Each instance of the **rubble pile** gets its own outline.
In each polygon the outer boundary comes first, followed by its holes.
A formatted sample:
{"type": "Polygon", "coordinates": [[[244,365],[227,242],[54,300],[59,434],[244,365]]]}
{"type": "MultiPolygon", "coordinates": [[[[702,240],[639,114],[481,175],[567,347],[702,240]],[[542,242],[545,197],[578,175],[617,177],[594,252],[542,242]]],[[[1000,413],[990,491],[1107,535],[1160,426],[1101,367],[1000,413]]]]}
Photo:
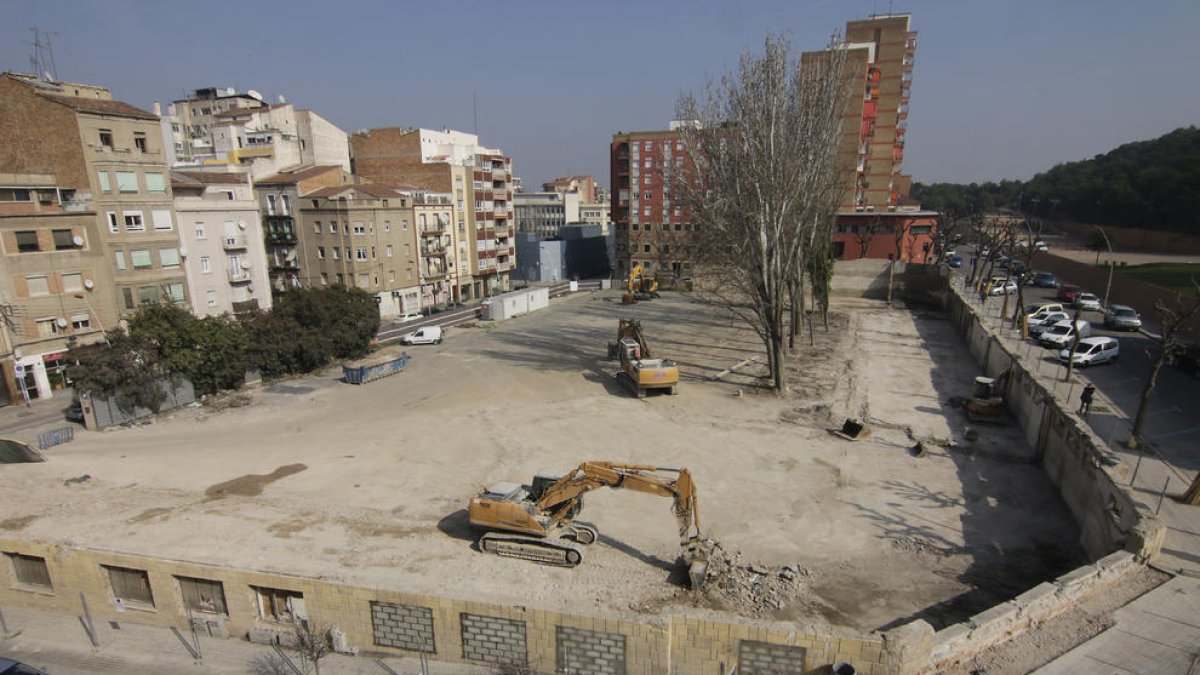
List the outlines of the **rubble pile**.
{"type": "Polygon", "coordinates": [[[760,616],[781,610],[809,596],[813,580],[812,573],[804,566],[797,564],[773,566],[745,562],[740,551],[728,552],[719,543],[713,542],[703,585],[699,593],[702,597],[715,606],[750,616],[760,616]]]}

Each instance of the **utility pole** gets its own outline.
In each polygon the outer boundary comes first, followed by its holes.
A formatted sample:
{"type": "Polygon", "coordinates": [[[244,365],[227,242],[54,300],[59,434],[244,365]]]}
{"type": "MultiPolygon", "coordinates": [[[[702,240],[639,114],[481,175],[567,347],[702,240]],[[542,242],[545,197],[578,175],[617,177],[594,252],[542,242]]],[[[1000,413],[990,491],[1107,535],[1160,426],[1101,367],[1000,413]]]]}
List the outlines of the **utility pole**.
{"type": "Polygon", "coordinates": [[[1109,297],[1113,275],[1113,253],[1110,241],[1102,227],[1097,226],[1109,252],[1108,263],[1109,268],[1105,293],[1104,298],[1103,307],[1106,312],[1109,308],[1109,297]]]}

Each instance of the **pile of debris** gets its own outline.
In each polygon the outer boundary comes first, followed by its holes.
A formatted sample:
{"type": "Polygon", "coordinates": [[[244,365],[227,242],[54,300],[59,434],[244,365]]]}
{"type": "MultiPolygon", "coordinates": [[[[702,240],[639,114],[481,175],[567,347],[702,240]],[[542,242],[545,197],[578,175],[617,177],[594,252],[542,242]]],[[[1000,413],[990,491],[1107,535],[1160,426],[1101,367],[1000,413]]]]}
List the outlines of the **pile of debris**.
{"type": "Polygon", "coordinates": [[[751,616],[759,616],[777,612],[809,596],[813,578],[812,573],[804,566],[797,564],[773,566],[744,562],[740,551],[729,552],[716,542],[712,542],[705,579],[697,595],[709,604],[719,608],[751,616]]]}

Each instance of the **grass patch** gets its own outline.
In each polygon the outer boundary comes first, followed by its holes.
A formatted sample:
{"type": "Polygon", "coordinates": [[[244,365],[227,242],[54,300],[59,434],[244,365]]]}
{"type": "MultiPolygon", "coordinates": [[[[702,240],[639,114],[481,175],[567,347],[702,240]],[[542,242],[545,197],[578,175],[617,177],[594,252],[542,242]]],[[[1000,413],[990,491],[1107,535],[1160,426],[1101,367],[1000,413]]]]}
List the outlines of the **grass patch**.
{"type": "Polygon", "coordinates": [[[1161,286],[1165,288],[1180,292],[1186,292],[1193,289],[1192,280],[1200,281],[1200,264],[1194,263],[1152,263],[1147,264],[1128,266],[1120,266],[1115,269],[1116,273],[1161,286]]]}

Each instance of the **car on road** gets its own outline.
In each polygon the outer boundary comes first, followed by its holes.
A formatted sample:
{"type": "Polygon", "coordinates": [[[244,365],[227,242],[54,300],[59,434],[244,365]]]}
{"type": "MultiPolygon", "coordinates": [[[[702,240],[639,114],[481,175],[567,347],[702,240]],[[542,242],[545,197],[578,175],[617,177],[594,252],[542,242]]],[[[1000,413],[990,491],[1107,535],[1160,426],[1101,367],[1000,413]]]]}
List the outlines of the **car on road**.
{"type": "Polygon", "coordinates": [[[1056,288],[1059,283],[1055,275],[1049,272],[1035,272],[1032,278],[1032,285],[1042,288],[1056,288]]]}
{"type": "Polygon", "coordinates": [[[1057,323],[1063,321],[1069,321],[1070,317],[1064,312],[1052,312],[1041,317],[1035,320],[1031,319],[1028,323],[1028,334],[1035,340],[1044,332],[1057,323]]]}
{"type": "Polygon", "coordinates": [[[1074,307],[1082,310],[1095,311],[1101,311],[1102,307],[1099,298],[1094,294],[1086,292],[1081,292],[1075,296],[1072,303],[1074,307]]]}
{"type": "Polygon", "coordinates": [[[1075,347],[1073,356],[1070,348],[1062,349],[1059,354],[1059,360],[1064,363],[1070,360],[1079,368],[1106,363],[1115,363],[1119,358],[1119,341],[1112,337],[1103,336],[1080,339],[1075,347]]]}
{"type": "Polygon", "coordinates": [[[392,320],[392,325],[399,325],[423,318],[425,317],[420,313],[411,313],[411,312],[396,316],[392,320]]]}
{"type": "Polygon", "coordinates": [[[443,332],[441,327],[437,326],[427,326],[406,334],[399,338],[400,343],[404,345],[433,344],[441,344],[443,337],[443,332]]]}
{"type": "Polygon", "coordinates": [[[962,257],[957,255],[953,255],[947,258],[947,265],[952,268],[961,268],[964,262],[962,257]]]}
{"type": "Polygon", "coordinates": [[[1026,263],[1020,260],[1011,260],[1008,267],[1011,272],[1016,275],[1023,275],[1026,270],[1026,263]]]}
{"type": "Polygon", "coordinates": [[[1037,252],[1048,252],[1049,248],[1047,244],[1043,241],[1040,240],[1034,243],[1034,250],[1037,252]]]}
{"type": "Polygon", "coordinates": [[[1139,315],[1133,308],[1125,305],[1114,304],[1105,312],[1104,327],[1115,330],[1124,330],[1135,331],[1141,328],[1142,323],[1139,315]]]}
{"type": "Polygon", "coordinates": [[[1066,302],[1072,302],[1077,294],[1084,292],[1082,288],[1076,285],[1067,283],[1063,283],[1059,285],[1056,295],[1056,299],[1066,302]]]}
{"type": "Polygon", "coordinates": [[[1026,306],[1025,311],[1030,321],[1042,318],[1046,315],[1052,313],[1063,312],[1067,311],[1061,303],[1040,303],[1026,306]]]}
{"type": "Polygon", "coordinates": [[[1017,285],[1014,280],[996,279],[992,279],[987,290],[987,294],[991,296],[1003,295],[1016,293],[1017,289],[1017,285]]]}
{"type": "Polygon", "coordinates": [[[1044,347],[1060,349],[1069,348],[1073,342],[1079,339],[1090,337],[1091,331],[1089,322],[1081,320],[1073,322],[1068,319],[1057,323],[1040,334],[1038,342],[1044,347]]]}

